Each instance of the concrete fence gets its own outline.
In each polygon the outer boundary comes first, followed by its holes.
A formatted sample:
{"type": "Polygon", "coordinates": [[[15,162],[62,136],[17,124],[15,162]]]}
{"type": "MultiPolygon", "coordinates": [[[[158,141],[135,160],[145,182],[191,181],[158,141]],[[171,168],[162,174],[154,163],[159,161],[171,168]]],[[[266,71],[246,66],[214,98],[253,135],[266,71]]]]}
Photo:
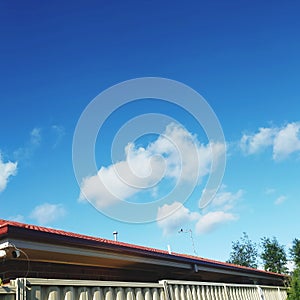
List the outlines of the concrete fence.
{"type": "Polygon", "coordinates": [[[109,281],[68,280],[25,278],[12,280],[9,285],[0,287],[0,300],[286,300],[287,296],[286,288],[265,286],[212,283],[183,281],[163,280],[158,283],[117,282],[109,281]]]}

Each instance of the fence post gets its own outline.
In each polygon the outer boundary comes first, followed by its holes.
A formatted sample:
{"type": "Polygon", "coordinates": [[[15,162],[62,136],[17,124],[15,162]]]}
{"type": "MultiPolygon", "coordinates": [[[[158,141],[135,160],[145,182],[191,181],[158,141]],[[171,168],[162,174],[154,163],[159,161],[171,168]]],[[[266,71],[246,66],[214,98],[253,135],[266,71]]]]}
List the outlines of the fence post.
{"type": "Polygon", "coordinates": [[[264,294],[262,289],[258,284],[257,287],[258,294],[261,300],[264,300],[264,294]]]}
{"type": "Polygon", "coordinates": [[[163,280],[158,283],[163,284],[163,286],[165,294],[165,300],[172,300],[170,297],[169,293],[167,280],[163,280]]]}
{"type": "Polygon", "coordinates": [[[223,284],[224,288],[224,295],[225,293],[226,300],[229,300],[229,297],[227,288],[226,284],[223,284]]]}
{"type": "Polygon", "coordinates": [[[16,279],[16,300],[26,300],[26,279],[24,278],[20,278],[16,279]]]}

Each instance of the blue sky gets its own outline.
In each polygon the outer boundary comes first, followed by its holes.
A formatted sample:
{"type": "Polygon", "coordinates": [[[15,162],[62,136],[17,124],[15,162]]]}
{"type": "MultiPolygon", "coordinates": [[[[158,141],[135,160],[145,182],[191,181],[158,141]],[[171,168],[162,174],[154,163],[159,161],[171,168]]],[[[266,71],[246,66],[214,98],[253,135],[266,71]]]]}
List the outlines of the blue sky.
{"type": "MultiPolygon", "coordinates": [[[[300,50],[300,5],[298,1],[193,1],[186,4],[179,1],[151,2],[131,1],[127,3],[101,3],[97,1],[52,2],[20,1],[1,1],[0,6],[0,74],[1,78],[0,99],[1,103],[0,132],[0,217],[113,239],[112,232],[117,229],[121,241],[165,249],[170,245],[173,251],[194,254],[189,234],[179,234],[178,229],[192,230],[197,254],[201,256],[221,260],[228,259],[232,241],[238,239],[244,230],[254,242],[265,236],[276,236],[280,242],[288,247],[295,237],[299,238],[300,116],[299,54],[300,50]],[[80,116],[89,103],[101,92],[118,83],[140,77],[163,77],[182,82],[202,95],[216,114],[223,130],[226,143],[226,170],[216,197],[205,209],[199,209],[199,201],[210,171],[209,141],[199,123],[186,112],[169,103],[145,99],[124,105],[109,117],[101,129],[95,147],[97,166],[119,196],[132,203],[153,201],[172,189],[178,179],[176,153],[171,148],[165,153],[165,137],[175,140],[180,149],[189,149],[190,143],[195,145],[201,164],[201,175],[193,193],[175,213],[166,219],[149,223],[133,224],[115,220],[100,212],[106,200],[113,207],[96,184],[96,190],[88,184],[81,186],[98,206],[99,211],[80,196],[80,188],[73,173],[72,148],[73,135],[80,116]],[[151,180],[161,179],[155,188],[140,191],[124,190],[109,171],[112,166],[125,161],[125,143],[131,145],[134,169],[147,173],[148,158],[154,155],[164,157],[167,163],[163,179],[159,177],[161,165],[153,169],[151,180]],[[111,145],[119,129],[134,118],[151,113],[160,114],[173,119],[176,123],[166,122],[161,134],[148,134],[133,140],[124,140],[116,161],[111,160],[111,145]]],[[[158,206],[157,217],[179,206],[180,200],[174,198],[166,205],[158,206]]],[[[182,157],[188,168],[185,178],[189,179],[195,165],[192,154],[182,157]]],[[[103,109],[109,106],[103,100],[103,109]]],[[[88,174],[91,180],[97,174],[88,174]]]]}

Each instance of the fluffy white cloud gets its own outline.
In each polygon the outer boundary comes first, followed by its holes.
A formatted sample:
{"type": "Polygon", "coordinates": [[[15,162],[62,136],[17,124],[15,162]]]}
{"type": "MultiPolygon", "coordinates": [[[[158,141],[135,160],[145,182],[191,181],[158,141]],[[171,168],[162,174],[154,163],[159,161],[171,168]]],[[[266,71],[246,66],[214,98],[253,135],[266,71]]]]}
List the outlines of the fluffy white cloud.
{"type": "Polygon", "coordinates": [[[272,147],[274,160],[281,160],[286,158],[293,153],[300,152],[300,122],[295,122],[293,123],[289,123],[283,127],[263,128],[259,128],[259,132],[251,135],[244,134],[240,141],[240,146],[245,154],[254,154],[268,147],[272,147]]]}
{"type": "Polygon", "coordinates": [[[285,200],[286,202],[287,197],[283,195],[280,196],[276,199],[274,203],[277,205],[279,205],[283,203],[285,200]]]}
{"type": "Polygon", "coordinates": [[[182,203],[178,202],[175,202],[169,205],[167,203],[158,209],[157,218],[157,222],[158,226],[162,228],[164,236],[165,235],[177,232],[183,226],[192,221],[199,220],[200,214],[196,212],[191,212],[188,208],[184,207],[182,203]]]}
{"type": "Polygon", "coordinates": [[[214,211],[206,214],[202,216],[201,217],[198,221],[196,225],[196,233],[199,234],[203,234],[211,232],[219,226],[230,221],[234,221],[238,219],[239,218],[235,215],[231,213],[222,211],[214,211]]]}
{"type": "Polygon", "coordinates": [[[177,232],[180,228],[188,226],[193,227],[195,225],[187,223],[196,222],[195,228],[196,234],[203,234],[211,232],[221,225],[228,222],[237,220],[238,216],[228,211],[233,209],[237,202],[242,197],[244,192],[240,190],[235,193],[226,191],[226,186],[223,185],[220,192],[217,193],[211,204],[208,208],[214,210],[205,213],[193,212],[191,211],[180,202],[175,202],[169,205],[166,204],[158,209],[157,218],[158,227],[161,227],[165,235],[177,232]]]}
{"type": "Polygon", "coordinates": [[[272,145],[273,144],[273,140],[276,133],[276,129],[272,128],[259,128],[259,129],[258,133],[252,135],[248,135],[244,134],[241,139],[240,144],[241,147],[243,151],[247,154],[253,154],[258,152],[267,147],[272,145]]]}
{"type": "Polygon", "coordinates": [[[10,177],[13,176],[15,176],[17,172],[17,162],[10,162],[12,161],[4,162],[2,159],[1,152],[0,154],[0,192],[2,192],[6,187],[10,177]]]}
{"type": "Polygon", "coordinates": [[[273,151],[273,158],[276,160],[280,160],[285,158],[291,154],[295,152],[299,152],[300,150],[300,123],[291,123],[289,124],[288,124],[283,128],[279,130],[274,140],[273,151]]]}
{"type": "Polygon", "coordinates": [[[165,132],[159,136],[157,140],[150,144],[145,148],[141,147],[137,148],[133,143],[129,143],[125,150],[126,159],[116,163],[107,167],[101,167],[97,174],[83,179],[81,186],[80,200],[88,199],[91,202],[98,208],[102,208],[113,204],[121,200],[124,200],[148,188],[152,191],[155,186],[155,193],[158,193],[157,184],[163,179],[169,179],[175,184],[189,184],[194,186],[200,183],[202,178],[211,172],[212,152],[216,161],[224,154],[225,146],[217,143],[204,145],[199,143],[196,137],[190,133],[184,128],[174,123],[170,123],[166,128],[165,132]]]}
{"type": "Polygon", "coordinates": [[[226,150],[224,145],[220,143],[210,143],[206,145],[200,143],[195,135],[193,135],[184,128],[173,123],[172,123],[167,126],[165,131],[154,143],[149,146],[148,150],[154,155],[159,155],[165,157],[166,167],[166,176],[170,177],[179,178],[184,181],[193,181],[198,178],[200,180],[210,172],[210,170],[212,159],[212,154],[213,152],[217,161],[226,150]]]}
{"type": "Polygon", "coordinates": [[[43,204],[35,207],[31,214],[30,213],[30,217],[36,220],[39,224],[43,224],[44,225],[52,222],[65,215],[65,210],[62,204],[53,204],[45,203],[43,204]]]}
{"type": "Polygon", "coordinates": [[[80,199],[81,201],[87,198],[90,201],[98,208],[102,208],[113,204],[117,202],[121,199],[125,199],[133,195],[139,191],[133,187],[128,184],[129,180],[129,174],[133,176],[126,162],[121,162],[107,168],[103,167],[98,171],[97,175],[85,178],[81,185],[81,190],[80,199]],[[127,169],[128,171],[127,182],[125,182],[121,179],[115,169],[124,170],[125,174],[127,169]]]}
{"type": "Polygon", "coordinates": [[[195,230],[197,234],[205,234],[210,232],[214,230],[223,224],[228,222],[237,220],[238,216],[230,212],[236,205],[238,200],[242,198],[244,191],[240,190],[234,193],[226,190],[226,186],[223,184],[219,192],[217,192],[210,205],[210,206],[207,208],[213,210],[201,215],[196,223],[195,230]]]}

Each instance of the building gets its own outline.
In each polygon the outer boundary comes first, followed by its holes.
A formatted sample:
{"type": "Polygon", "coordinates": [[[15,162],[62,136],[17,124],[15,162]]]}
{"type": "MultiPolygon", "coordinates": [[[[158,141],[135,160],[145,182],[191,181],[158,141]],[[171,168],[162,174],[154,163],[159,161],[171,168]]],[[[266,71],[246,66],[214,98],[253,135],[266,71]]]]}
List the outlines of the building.
{"type": "Polygon", "coordinates": [[[99,280],[145,282],[157,282],[163,279],[193,281],[215,282],[243,284],[255,284],[273,286],[283,286],[287,277],[283,275],[240,266],[189,255],[174,253],[170,253],[166,251],[115,241],[32,225],[9,221],[0,219],[0,276],[4,282],[20,277],[41,278],[99,280]]]}

